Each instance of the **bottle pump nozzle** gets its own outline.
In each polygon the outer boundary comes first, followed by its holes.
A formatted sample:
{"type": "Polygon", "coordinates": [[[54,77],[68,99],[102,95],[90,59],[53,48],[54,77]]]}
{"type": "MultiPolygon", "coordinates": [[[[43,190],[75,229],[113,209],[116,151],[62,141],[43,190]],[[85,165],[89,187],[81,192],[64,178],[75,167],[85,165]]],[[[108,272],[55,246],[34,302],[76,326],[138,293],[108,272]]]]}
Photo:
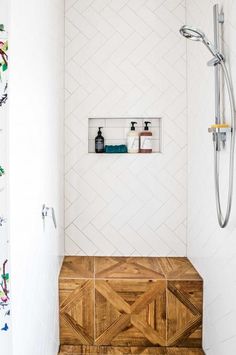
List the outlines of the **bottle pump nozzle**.
{"type": "Polygon", "coordinates": [[[144,130],[148,130],[147,131],[149,130],[149,126],[148,125],[152,123],[148,121],[145,121],[144,123],[145,125],[144,130]]]}
{"type": "Polygon", "coordinates": [[[131,124],[131,130],[135,130],[135,124],[137,124],[137,122],[132,121],[131,124]]]}

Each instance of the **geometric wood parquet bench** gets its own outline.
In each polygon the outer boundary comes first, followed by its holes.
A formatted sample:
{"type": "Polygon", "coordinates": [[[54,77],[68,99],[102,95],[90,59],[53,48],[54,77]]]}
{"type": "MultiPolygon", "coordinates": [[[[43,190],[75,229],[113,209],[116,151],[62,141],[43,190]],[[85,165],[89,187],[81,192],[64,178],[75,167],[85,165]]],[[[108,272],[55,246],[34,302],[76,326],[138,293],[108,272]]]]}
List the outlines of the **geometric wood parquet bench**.
{"type": "Polygon", "coordinates": [[[141,257],[72,257],[65,257],[60,275],[60,335],[61,345],[66,349],[63,354],[72,353],[67,349],[72,349],[77,354],[75,346],[77,346],[78,354],[92,354],[89,349],[95,354],[179,354],[184,355],[186,348],[190,350],[186,354],[204,354],[196,349],[202,348],[202,318],[203,284],[201,277],[193,267],[187,258],[141,257]],[[175,349],[173,348],[182,348],[182,353],[175,349]]]}

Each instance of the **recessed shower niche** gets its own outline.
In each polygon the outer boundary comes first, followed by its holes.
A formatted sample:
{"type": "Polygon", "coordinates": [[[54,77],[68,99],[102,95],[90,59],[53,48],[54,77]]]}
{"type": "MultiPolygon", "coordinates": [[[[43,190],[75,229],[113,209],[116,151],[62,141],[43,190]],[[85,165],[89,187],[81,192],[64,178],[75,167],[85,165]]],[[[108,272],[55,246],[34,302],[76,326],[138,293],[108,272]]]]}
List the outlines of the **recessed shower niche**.
{"type": "MultiPolygon", "coordinates": [[[[162,117],[151,117],[113,118],[95,118],[88,118],[88,153],[95,153],[95,138],[97,135],[99,127],[102,127],[102,134],[105,140],[105,145],[112,146],[127,145],[127,135],[131,128],[131,122],[137,122],[135,129],[139,134],[144,130],[145,122],[150,122],[149,131],[152,132],[152,153],[162,153],[162,117]]],[[[146,153],[136,153],[139,154],[148,154],[146,153]]],[[[109,154],[108,152],[103,154],[109,154]]]]}

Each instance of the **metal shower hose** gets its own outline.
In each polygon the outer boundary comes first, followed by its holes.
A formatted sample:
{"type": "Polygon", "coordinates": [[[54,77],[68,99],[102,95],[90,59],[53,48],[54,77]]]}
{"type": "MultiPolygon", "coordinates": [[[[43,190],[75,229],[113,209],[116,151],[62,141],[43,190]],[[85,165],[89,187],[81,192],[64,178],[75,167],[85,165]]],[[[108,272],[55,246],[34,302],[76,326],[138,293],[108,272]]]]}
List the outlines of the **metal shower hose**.
{"type": "Polygon", "coordinates": [[[219,166],[219,162],[220,152],[217,148],[216,139],[213,143],[214,147],[214,164],[215,186],[216,199],[217,215],[219,224],[221,228],[225,228],[228,223],[231,211],[232,203],[233,188],[234,166],[235,137],[236,122],[235,107],[234,99],[233,94],[233,90],[230,79],[229,73],[223,60],[220,63],[224,76],[227,88],[230,103],[231,119],[231,136],[230,151],[229,174],[228,197],[227,202],[227,206],[225,216],[223,216],[220,197],[219,166]]]}

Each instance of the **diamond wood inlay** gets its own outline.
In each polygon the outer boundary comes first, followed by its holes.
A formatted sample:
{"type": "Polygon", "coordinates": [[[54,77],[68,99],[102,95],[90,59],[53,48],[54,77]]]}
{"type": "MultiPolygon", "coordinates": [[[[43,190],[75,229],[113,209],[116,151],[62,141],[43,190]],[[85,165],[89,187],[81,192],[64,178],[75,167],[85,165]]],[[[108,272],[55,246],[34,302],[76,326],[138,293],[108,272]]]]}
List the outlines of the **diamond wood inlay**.
{"type": "Polygon", "coordinates": [[[201,347],[202,337],[202,302],[203,298],[202,283],[201,281],[179,281],[167,281],[167,322],[168,326],[167,331],[167,345],[170,346],[197,347],[201,347]]]}
{"type": "Polygon", "coordinates": [[[94,280],[69,279],[60,279],[60,324],[61,344],[70,344],[74,345],[78,344],[93,345],[94,343],[94,280]]]}
{"type": "Polygon", "coordinates": [[[96,319],[96,336],[95,345],[133,346],[166,345],[166,317],[165,313],[166,303],[166,284],[165,280],[160,280],[151,282],[142,280],[108,280],[110,281],[95,280],[95,286],[96,290],[95,297],[96,311],[95,309],[96,319]]]}
{"type": "MultiPolygon", "coordinates": [[[[186,258],[162,258],[86,257],[65,257],[60,278],[60,305],[61,327],[61,345],[96,345],[99,349],[103,346],[111,347],[109,351],[112,351],[118,347],[131,348],[141,347],[144,354],[149,352],[148,347],[170,347],[201,348],[202,302],[202,279],[186,258]]],[[[80,348],[89,353],[89,348],[80,348]]]]}

